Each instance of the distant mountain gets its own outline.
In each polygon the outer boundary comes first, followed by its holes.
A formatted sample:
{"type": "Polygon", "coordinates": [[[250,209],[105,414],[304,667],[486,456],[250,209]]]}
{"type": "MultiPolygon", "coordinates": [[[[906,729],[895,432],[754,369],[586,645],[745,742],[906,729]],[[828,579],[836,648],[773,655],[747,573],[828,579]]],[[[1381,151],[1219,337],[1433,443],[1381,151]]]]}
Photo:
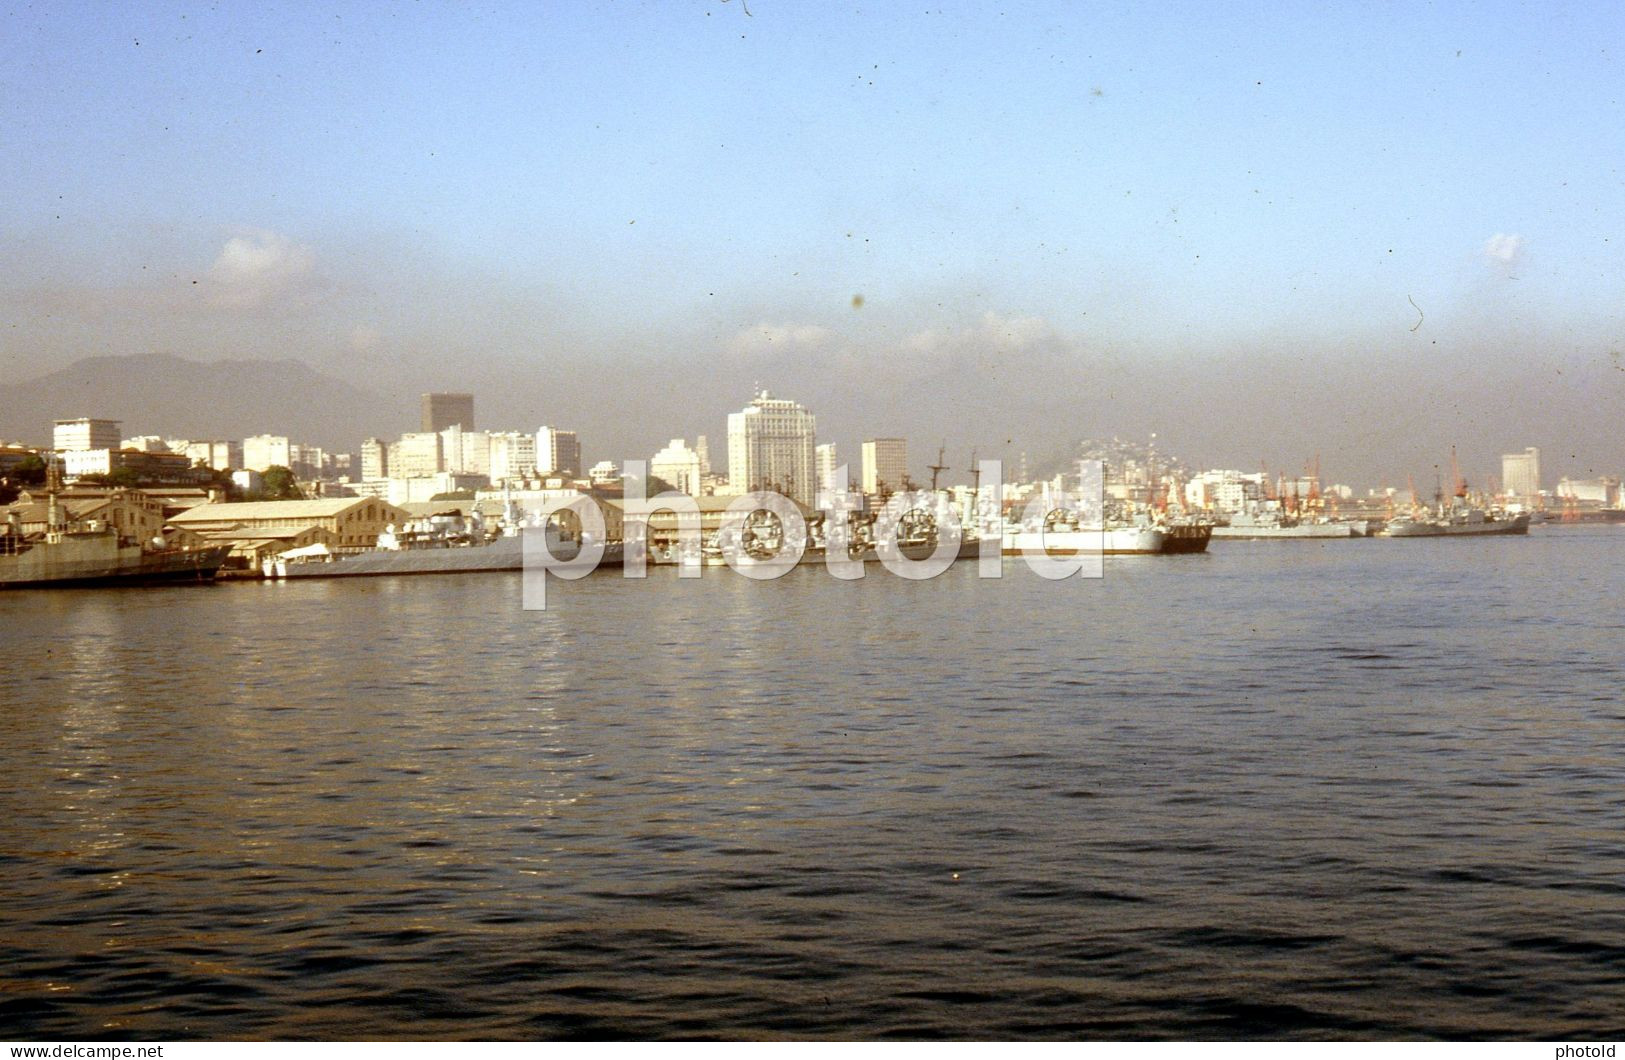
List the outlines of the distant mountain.
{"type": "Polygon", "coordinates": [[[401,430],[402,411],[367,391],[318,372],[297,359],[199,362],[167,354],[88,358],[42,377],[0,386],[0,439],[48,445],[54,419],[90,417],[122,420],[124,436],[151,435],[197,439],[236,439],[263,433],[285,435],[300,442],[353,453],[368,434],[393,435],[401,430]]]}

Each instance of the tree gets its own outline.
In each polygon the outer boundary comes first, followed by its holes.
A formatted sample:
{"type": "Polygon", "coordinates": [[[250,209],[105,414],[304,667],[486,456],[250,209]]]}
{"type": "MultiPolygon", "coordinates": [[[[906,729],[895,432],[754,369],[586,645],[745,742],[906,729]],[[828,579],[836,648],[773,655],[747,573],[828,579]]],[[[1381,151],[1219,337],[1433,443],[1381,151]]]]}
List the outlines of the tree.
{"type": "Polygon", "coordinates": [[[45,460],[36,453],[31,453],[18,462],[9,475],[12,480],[23,485],[43,485],[45,481],[47,468],[45,460]]]}
{"type": "Polygon", "coordinates": [[[274,464],[262,473],[263,487],[262,494],[266,500],[277,500],[304,499],[304,495],[300,490],[293,472],[289,468],[274,464]]]}
{"type": "Polygon", "coordinates": [[[46,477],[46,463],[38,454],[29,454],[21,459],[6,475],[0,477],[0,504],[11,504],[25,487],[44,485],[46,477]]]}

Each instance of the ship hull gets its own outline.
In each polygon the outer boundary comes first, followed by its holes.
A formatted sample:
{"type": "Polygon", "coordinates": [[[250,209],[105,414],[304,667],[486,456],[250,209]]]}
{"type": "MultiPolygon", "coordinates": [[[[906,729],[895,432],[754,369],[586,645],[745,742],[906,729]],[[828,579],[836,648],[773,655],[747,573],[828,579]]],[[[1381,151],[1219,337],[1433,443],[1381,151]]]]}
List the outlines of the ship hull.
{"type": "MultiPolygon", "coordinates": [[[[896,555],[902,559],[919,562],[933,558],[937,547],[936,543],[910,542],[897,546],[896,555]]],[[[799,557],[796,566],[822,566],[828,562],[826,551],[820,547],[808,547],[799,557]]],[[[966,559],[977,558],[981,553],[978,539],[966,538],[961,540],[953,558],[955,562],[966,559]]],[[[848,557],[851,562],[873,563],[883,561],[879,551],[873,547],[867,547],[848,557]]],[[[691,567],[696,564],[665,558],[656,558],[651,556],[650,565],[678,565],[691,567]]],[[[748,554],[735,560],[743,566],[772,563],[772,559],[759,559],[748,554]]],[[[719,556],[707,555],[703,566],[726,566],[726,560],[719,556]]]]}
{"type": "Polygon", "coordinates": [[[19,589],[89,587],[130,587],[175,584],[213,583],[230,549],[225,546],[193,550],[170,550],[148,553],[135,546],[119,546],[115,540],[105,541],[102,534],[69,535],[61,544],[39,544],[18,555],[3,557],[9,562],[0,565],[0,589],[19,589]]]}
{"type": "Polygon", "coordinates": [[[1004,555],[1030,555],[1047,554],[1053,556],[1082,555],[1156,555],[1165,552],[1168,532],[1152,527],[1122,527],[1100,530],[1051,531],[1042,533],[1035,531],[1014,531],[1003,536],[1002,549],[1004,555]]]}
{"type": "Polygon", "coordinates": [[[1388,526],[1383,535],[1392,538],[1420,538],[1524,535],[1528,533],[1529,519],[1527,515],[1520,515],[1512,519],[1469,523],[1412,523],[1388,526]]]}
{"type": "MultiPolygon", "coordinates": [[[[490,544],[481,546],[372,551],[339,558],[327,562],[281,563],[274,566],[274,576],[287,579],[422,575],[514,571],[524,569],[523,537],[517,535],[500,537],[490,544]]],[[[614,568],[623,565],[623,551],[619,543],[606,546],[599,568],[614,568]]],[[[561,550],[561,559],[568,560],[572,554],[561,550]]]]}
{"type": "Polygon", "coordinates": [[[1341,523],[1305,524],[1278,527],[1266,526],[1222,526],[1213,528],[1213,538],[1232,540],[1308,540],[1347,539],[1357,535],[1350,525],[1341,523]]]}
{"type": "Polygon", "coordinates": [[[1205,552],[1216,528],[1209,524],[1176,524],[1166,528],[1166,534],[1163,547],[1163,554],[1192,554],[1205,552]]]}

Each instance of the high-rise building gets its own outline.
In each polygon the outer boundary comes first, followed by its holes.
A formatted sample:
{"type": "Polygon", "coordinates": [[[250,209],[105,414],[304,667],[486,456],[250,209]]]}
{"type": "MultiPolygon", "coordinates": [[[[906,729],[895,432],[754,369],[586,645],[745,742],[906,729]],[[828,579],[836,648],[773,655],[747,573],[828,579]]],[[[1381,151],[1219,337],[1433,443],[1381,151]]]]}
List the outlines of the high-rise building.
{"type": "Polygon", "coordinates": [[[539,471],[560,473],[575,477],[581,476],[581,458],[580,447],[576,432],[543,425],[538,431],[536,443],[537,467],[539,471]]]}
{"type": "Polygon", "coordinates": [[[441,440],[441,470],[449,473],[467,475],[487,475],[489,471],[489,457],[490,445],[488,432],[467,430],[456,423],[439,432],[441,440]]]}
{"type": "Polygon", "coordinates": [[[488,432],[463,430],[459,425],[441,431],[444,469],[452,473],[468,475],[488,475],[490,464],[490,437],[488,432]]]}
{"type": "Polygon", "coordinates": [[[421,412],[421,432],[426,433],[437,433],[455,424],[470,431],[475,429],[473,396],[469,394],[445,393],[426,393],[422,395],[421,412]]]}
{"type": "Polygon", "coordinates": [[[323,479],[331,477],[332,463],[332,456],[320,447],[293,443],[289,447],[289,461],[287,465],[299,479],[323,479]]]}
{"type": "Polygon", "coordinates": [[[1244,473],[1236,470],[1215,469],[1196,474],[1185,483],[1184,502],[1187,506],[1204,509],[1215,509],[1227,512],[1240,512],[1261,503],[1265,499],[1266,475],[1261,472],[1244,473]]]}
{"type": "Polygon", "coordinates": [[[361,443],[361,476],[364,481],[380,480],[389,477],[388,445],[376,437],[369,437],[361,443]]]}
{"type": "Polygon", "coordinates": [[[1502,488],[1506,495],[1519,498],[1534,498],[1540,493],[1540,483],[1539,448],[1529,446],[1522,453],[1504,454],[1502,458],[1502,488]]]}
{"type": "Polygon", "coordinates": [[[649,461],[649,474],[664,481],[677,491],[693,496],[700,496],[702,478],[700,457],[697,451],[687,447],[684,439],[676,438],[665,448],[656,453],[649,461]]]}
{"type": "Polygon", "coordinates": [[[764,389],[740,412],[728,415],[729,481],[737,491],[776,490],[805,505],[814,505],[817,484],[815,463],[816,417],[796,401],[772,398],[764,389]]]}
{"type": "Polygon", "coordinates": [[[711,473],[711,468],[707,435],[702,434],[697,437],[696,444],[694,448],[700,460],[700,471],[702,478],[711,473]]]}
{"type": "Polygon", "coordinates": [[[537,465],[536,436],[528,433],[510,431],[506,432],[490,432],[489,437],[489,466],[488,475],[493,483],[500,483],[506,480],[522,479],[536,471],[537,465]]]}
{"type": "Polygon", "coordinates": [[[56,420],[54,424],[53,443],[56,451],[115,450],[121,447],[122,421],[104,419],[80,418],[68,420],[56,420]]]}
{"type": "Polygon", "coordinates": [[[200,463],[214,470],[225,471],[240,468],[243,463],[242,449],[239,443],[223,440],[209,440],[205,441],[186,441],[172,444],[170,449],[184,453],[194,466],[200,463]]]}
{"type": "Polygon", "coordinates": [[[413,478],[433,476],[444,470],[441,433],[435,431],[404,433],[388,455],[389,478],[413,478]]]}
{"type": "Polygon", "coordinates": [[[262,472],[273,466],[292,468],[292,444],[286,436],[261,435],[245,438],[242,443],[243,469],[262,472]]]}
{"type": "Polygon", "coordinates": [[[815,470],[818,489],[833,491],[843,488],[847,483],[835,481],[836,471],[839,465],[836,443],[828,443],[815,446],[815,470]]]}
{"type": "Polygon", "coordinates": [[[862,489],[865,494],[873,495],[883,492],[901,492],[904,488],[907,475],[907,449],[906,440],[901,438],[879,438],[863,442],[862,457],[862,489]]]}

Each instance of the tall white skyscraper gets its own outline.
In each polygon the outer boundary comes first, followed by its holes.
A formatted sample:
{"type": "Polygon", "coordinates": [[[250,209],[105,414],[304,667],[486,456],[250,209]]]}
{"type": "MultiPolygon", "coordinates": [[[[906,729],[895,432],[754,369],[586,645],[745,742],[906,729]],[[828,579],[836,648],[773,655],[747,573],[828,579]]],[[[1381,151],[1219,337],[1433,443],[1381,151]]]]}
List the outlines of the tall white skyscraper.
{"type": "Polygon", "coordinates": [[[522,478],[535,472],[537,467],[536,436],[521,432],[489,432],[489,477],[496,484],[505,480],[522,478]]]}
{"type": "Polygon", "coordinates": [[[462,439],[461,468],[448,468],[448,470],[459,470],[463,473],[477,475],[489,475],[490,461],[490,444],[489,431],[468,431],[461,431],[462,439]]]}
{"type": "Polygon", "coordinates": [[[440,471],[461,472],[462,468],[464,447],[464,430],[460,424],[456,423],[439,431],[440,471]]]}
{"type": "Polygon", "coordinates": [[[901,438],[878,438],[863,442],[862,463],[862,489],[865,494],[874,495],[884,490],[894,493],[904,491],[904,480],[907,475],[907,449],[906,440],[901,438]]]}
{"type": "Polygon", "coordinates": [[[1522,453],[1504,454],[1502,458],[1502,488],[1505,495],[1521,498],[1532,498],[1538,495],[1540,488],[1539,448],[1528,447],[1522,453]]]}
{"type": "Polygon", "coordinates": [[[729,482],[738,491],[775,490],[805,505],[814,505],[817,486],[815,457],[816,441],[816,417],[796,401],[774,398],[764,389],[740,412],[730,414],[728,420],[729,482]]]}
{"type": "Polygon", "coordinates": [[[377,437],[369,437],[363,440],[361,447],[361,475],[363,480],[378,480],[388,477],[389,472],[388,455],[388,445],[377,437]]]}

